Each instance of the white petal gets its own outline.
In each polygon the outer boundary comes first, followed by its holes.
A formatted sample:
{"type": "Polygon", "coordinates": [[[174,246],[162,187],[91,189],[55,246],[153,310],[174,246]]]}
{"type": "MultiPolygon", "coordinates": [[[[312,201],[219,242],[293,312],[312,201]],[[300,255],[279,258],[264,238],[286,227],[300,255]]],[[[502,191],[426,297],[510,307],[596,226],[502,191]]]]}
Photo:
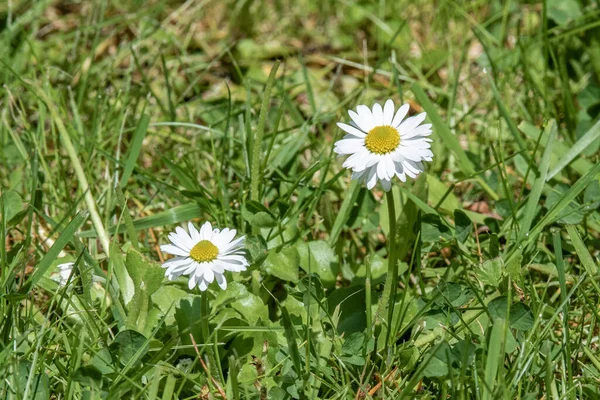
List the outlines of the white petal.
{"type": "Polygon", "coordinates": [[[373,168],[369,170],[369,175],[367,179],[367,188],[370,190],[374,187],[377,182],[377,179],[376,168],[373,168]]]}
{"type": "Polygon", "coordinates": [[[214,278],[214,273],[212,269],[211,268],[207,268],[203,276],[203,279],[209,283],[213,282],[214,278]]]}
{"type": "Polygon", "coordinates": [[[219,251],[222,249],[232,241],[235,236],[237,232],[235,229],[231,229],[225,228],[218,234],[213,236],[213,244],[218,247],[219,251]]]}
{"type": "Polygon", "coordinates": [[[210,239],[212,235],[212,227],[211,223],[207,221],[202,226],[199,233],[200,235],[200,240],[210,240],[210,239]]]}
{"type": "Polygon", "coordinates": [[[171,254],[185,257],[189,256],[189,252],[187,252],[184,250],[176,246],[169,244],[165,244],[167,245],[161,245],[160,247],[162,251],[171,254]]]}
{"type": "Polygon", "coordinates": [[[392,121],[391,126],[397,128],[400,124],[407,114],[410,108],[409,104],[404,104],[399,108],[394,117],[392,121]]]}
{"type": "Polygon", "coordinates": [[[362,138],[366,137],[366,133],[363,132],[356,128],[346,124],[338,122],[337,125],[339,128],[343,130],[349,134],[357,137],[362,138]]]}
{"type": "Polygon", "coordinates": [[[409,133],[412,129],[416,128],[420,123],[424,121],[426,117],[426,113],[424,112],[409,118],[402,122],[398,128],[398,129],[402,138],[404,132],[409,133]]]}
{"type": "Polygon", "coordinates": [[[220,248],[220,253],[225,254],[230,253],[228,252],[234,251],[244,245],[245,236],[242,236],[226,245],[221,249],[220,248]]]}
{"type": "Polygon", "coordinates": [[[408,131],[403,134],[401,132],[401,140],[405,140],[409,139],[413,137],[418,137],[427,136],[431,135],[432,131],[431,130],[432,124],[423,124],[408,131]]]}
{"type": "Polygon", "coordinates": [[[196,286],[197,282],[197,281],[194,275],[192,275],[189,280],[188,283],[188,288],[191,290],[196,286]]]}
{"type": "Polygon", "coordinates": [[[201,239],[198,231],[191,221],[188,224],[188,230],[192,240],[195,243],[199,242],[201,239]]]}
{"type": "Polygon", "coordinates": [[[373,104],[373,111],[372,109],[373,117],[373,121],[375,125],[375,126],[379,126],[384,125],[383,112],[382,106],[378,103],[373,104]]]}
{"type": "Polygon", "coordinates": [[[227,286],[227,282],[225,276],[222,274],[215,274],[215,277],[218,284],[222,290],[226,290],[227,286]]]}
{"type": "Polygon", "coordinates": [[[377,177],[381,180],[387,179],[388,177],[386,169],[385,163],[382,159],[377,165],[377,177]]]}
{"type": "Polygon", "coordinates": [[[402,143],[405,146],[410,148],[421,149],[429,149],[431,146],[428,140],[426,139],[414,139],[410,140],[403,140],[402,143]]]}
{"type": "Polygon", "coordinates": [[[391,181],[389,180],[381,180],[381,184],[384,190],[384,191],[388,192],[391,188],[391,181]]]}
{"type": "Polygon", "coordinates": [[[168,236],[169,240],[176,246],[181,249],[186,251],[189,252],[193,246],[193,245],[194,244],[190,245],[191,239],[185,239],[182,236],[175,233],[170,233],[168,236]]]}
{"type": "Polygon", "coordinates": [[[186,264],[190,261],[188,257],[175,257],[173,258],[168,260],[163,263],[161,267],[163,268],[167,268],[173,265],[179,265],[186,264]]]}
{"type": "Polygon", "coordinates": [[[388,100],[387,100],[384,106],[383,113],[383,125],[391,125],[394,113],[394,105],[393,101],[390,99],[388,100]]]}
{"type": "Polygon", "coordinates": [[[361,149],[347,158],[343,165],[344,168],[350,168],[354,171],[361,171],[365,169],[367,161],[370,157],[370,154],[366,148],[362,147],[361,149]]]}
{"type": "Polygon", "coordinates": [[[199,282],[199,288],[201,291],[205,291],[208,287],[208,282],[201,278],[199,282]]]}
{"type": "Polygon", "coordinates": [[[176,227],[177,238],[191,248],[195,245],[188,233],[182,228],[180,227],[176,227]]]}
{"type": "Polygon", "coordinates": [[[360,149],[364,147],[364,139],[355,138],[357,139],[344,139],[340,140],[335,143],[334,151],[338,154],[344,155],[347,154],[353,154],[360,150],[360,149]]]}
{"type": "Polygon", "coordinates": [[[357,108],[358,115],[359,117],[359,121],[354,121],[360,129],[364,132],[368,132],[376,126],[371,110],[365,105],[359,105],[357,108]]]}

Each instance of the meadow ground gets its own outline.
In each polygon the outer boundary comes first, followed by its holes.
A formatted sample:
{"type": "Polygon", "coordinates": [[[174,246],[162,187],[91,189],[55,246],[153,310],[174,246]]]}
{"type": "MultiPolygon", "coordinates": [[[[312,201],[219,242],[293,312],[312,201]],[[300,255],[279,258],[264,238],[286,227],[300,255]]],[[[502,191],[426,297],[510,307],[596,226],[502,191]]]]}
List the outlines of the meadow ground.
{"type": "Polygon", "coordinates": [[[479,399],[600,399],[599,304],[600,212],[600,4],[592,0],[503,1],[418,0],[380,1],[126,0],[108,1],[11,0],[0,2],[0,297],[0,398],[5,399],[364,399],[368,398],[479,399]],[[395,180],[387,196],[379,184],[370,191],[354,181],[332,149],[344,134],[335,123],[351,121],[346,110],[391,99],[397,104],[409,103],[411,116],[424,111],[433,127],[432,158],[417,179],[395,180]],[[168,243],[168,233],[190,222],[234,229],[246,237],[247,272],[226,272],[227,288],[189,289],[186,277],[168,281],[161,266],[170,256],[159,247],[168,243]]]}

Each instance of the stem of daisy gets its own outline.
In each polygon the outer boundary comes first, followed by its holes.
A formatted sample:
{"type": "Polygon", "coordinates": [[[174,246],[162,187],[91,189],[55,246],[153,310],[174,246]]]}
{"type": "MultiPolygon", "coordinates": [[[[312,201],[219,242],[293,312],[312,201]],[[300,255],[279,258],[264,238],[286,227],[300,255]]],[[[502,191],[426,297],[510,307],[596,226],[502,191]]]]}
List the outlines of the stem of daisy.
{"type": "Polygon", "coordinates": [[[388,308],[387,327],[385,343],[385,349],[384,353],[387,357],[389,341],[391,334],[394,308],[398,283],[398,274],[396,244],[397,227],[396,222],[395,202],[392,189],[386,193],[390,228],[388,240],[388,271],[385,288],[384,289],[384,297],[386,293],[389,297],[388,302],[388,308]]]}
{"type": "Polygon", "coordinates": [[[253,139],[252,146],[251,173],[251,191],[250,198],[255,201],[259,201],[259,193],[261,173],[260,168],[261,164],[262,144],[265,127],[265,122],[267,117],[271,93],[275,80],[277,70],[280,64],[280,60],[277,60],[271,70],[266,85],[262,101],[258,124],[255,135],[253,139]]]}
{"type": "MultiPolygon", "coordinates": [[[[210,343],[209,317],[210,313],[208,294],[208,291],[201,291],[201,305],[200,309],[201,315],[201,329],[203,340],[203,344],[207,344],[210,343]]],[[[209,362],[210,365],[208,366],[209,370],[213,367],[213,360],[211,348],[210,346],[203,346],[208,354],[209,362]]]]}

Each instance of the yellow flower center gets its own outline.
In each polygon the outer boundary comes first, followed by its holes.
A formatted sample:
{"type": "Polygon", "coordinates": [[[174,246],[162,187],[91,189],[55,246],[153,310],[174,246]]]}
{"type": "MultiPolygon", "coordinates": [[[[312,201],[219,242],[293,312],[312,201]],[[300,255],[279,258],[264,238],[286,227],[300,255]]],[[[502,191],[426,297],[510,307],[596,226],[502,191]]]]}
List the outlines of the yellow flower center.
{"type": "Polygon", "coordinates": [[[207,240],[202,240],[193,247],[190,252],[190,257],[199,263],[204,262],[208,262],[213,260],[217,258],[219,251],[217,247],[214,244],[207,240]]]}
{"type": "Polygon", "coordinates": [[[382,154],[386,154],[395,150],[398,146],[400,142],[400,135],[397,129],[388,125],[378,126],[369,131],[365,139],[365,146],[371,153],[382,154]]]}

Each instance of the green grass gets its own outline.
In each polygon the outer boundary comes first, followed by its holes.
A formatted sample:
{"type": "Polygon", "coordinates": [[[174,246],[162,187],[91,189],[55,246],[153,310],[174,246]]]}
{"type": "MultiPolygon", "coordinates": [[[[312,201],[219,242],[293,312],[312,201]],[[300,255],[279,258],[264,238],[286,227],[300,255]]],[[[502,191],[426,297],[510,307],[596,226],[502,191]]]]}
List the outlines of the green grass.
{"type": "Polygon", "coordinates": [[[103,1],[83,2],[14,0],[0,3],[0,241],[0,399],[363,399],[367,398],[480,399],[600,399],[600,263],[600,9],[597,2],[584,0],[509,1],[231,1],[103,1]],[[391,195],[357,186],[333,151],[333,142],[343,137],[335,122],[348,122],[347,109],[388,99],[411,104],[411,115],[425,110],[433,127],[433,160],[416,180],[395,181],[391,195]],[[248,272],[227,276],[229,287],[224,292],[213,283],[205,296],[187,289],[187,280],[165,281],[160,248],[171,230],[189,221],[236,229],[247,236],[248,272]],[[59,263],[76,262],[65,287],[53,280],[59,263]]]}

